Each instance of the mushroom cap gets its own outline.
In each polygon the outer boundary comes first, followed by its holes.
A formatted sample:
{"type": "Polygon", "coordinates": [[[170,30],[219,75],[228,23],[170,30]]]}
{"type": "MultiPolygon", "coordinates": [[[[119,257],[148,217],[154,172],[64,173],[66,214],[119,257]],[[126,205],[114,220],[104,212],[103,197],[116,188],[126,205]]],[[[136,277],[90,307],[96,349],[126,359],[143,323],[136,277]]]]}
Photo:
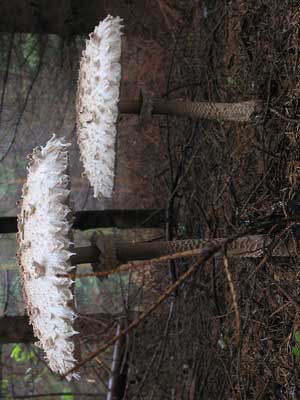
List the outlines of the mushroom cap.
{"type": "MultiPolygon", "coordinates": [[[[75,315],[72,305],[73,294],[71,288],[73,281],[66,277],[58,277],[57,274],[66,274],[73,268],[68,261],[72,253],[68,250],[72,243],[70,239],[71,225],[71,210],[68,204],[69,200],[68,154],[66,149],[70,145],[53,136],[44,147],[37,147],[29,157],[31,161],[28,170],[28,178],[22,189],[21,211],[18,217],[18,232],[17,236],[18,248],[17,256],[20,268],[20,272],[24,297],[30,321],[33,327],[34,335],[40,340],[36,344],[46,352],[46,358],[51,369],[58,374],[64,374],[75,365],[73,336],[77,333],[73,327],[75,315]]],[[[67,379],[78,378],[77,374],[67,375],[67,379]]]]}
{"type": "Polygon", "coordinates": [[[90,39],[86,41],[86,48],[83,53],[80,65],[77,96],[77,130],[78,142],[85,173],[93,188],[95,197],[112,197],[114,186],[116,147],[117,127],[119,92],[121,77],[121,66],[120,62],[121,52],[122,19],[118,17],[113,17],[109,15],[95,28],[94,32],[89,35],[90,39]]]}

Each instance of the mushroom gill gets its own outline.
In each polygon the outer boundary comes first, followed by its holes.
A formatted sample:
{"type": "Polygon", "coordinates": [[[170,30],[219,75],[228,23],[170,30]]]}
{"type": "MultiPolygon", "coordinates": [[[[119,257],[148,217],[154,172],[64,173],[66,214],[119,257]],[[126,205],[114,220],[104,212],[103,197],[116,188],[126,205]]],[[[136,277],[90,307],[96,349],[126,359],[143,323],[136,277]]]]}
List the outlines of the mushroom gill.
{"type": "Polygon", "coordinates": [[[77,134],[81,157],[86,175],[94,189],[94,196],[111,197],[114,187],[115,151],[117,131],[116,125],[118,113],[119,90],[121,78],[121,66],[120,62],[121,52],[121,37],[122,19],[118,17],[113,17],[109,15],[95,29],[86,43],[86,48],[81,59],[78,84],[77,99],[77,134]]]}
{"type": "MultiPolygon", "coordinates": [[[[56,373],[62,375],[75,366],[74,347],[74,336],[77,332],[73,328],[75,313],[73,309],[73,296],[71,288],[73,281],[67,277],[59,277],[58,274],[66,274],[73,268],[69,261],[71,254],[70,250],[71,212],[69,205],[69,188],[67,144],[53,135],[45,147],[35,148],[30,158],[27,180],[23,187],[21,205],[21,211],[18,217],[18,252],[17,256],[20,268],[20,272],[24,297],[30,321],[35,335],[40,340],[36,344],[44,350],[50,368],[56,373]]],[[[78,378],[78,374],[71,374],[66,379],[78,378]]]]}

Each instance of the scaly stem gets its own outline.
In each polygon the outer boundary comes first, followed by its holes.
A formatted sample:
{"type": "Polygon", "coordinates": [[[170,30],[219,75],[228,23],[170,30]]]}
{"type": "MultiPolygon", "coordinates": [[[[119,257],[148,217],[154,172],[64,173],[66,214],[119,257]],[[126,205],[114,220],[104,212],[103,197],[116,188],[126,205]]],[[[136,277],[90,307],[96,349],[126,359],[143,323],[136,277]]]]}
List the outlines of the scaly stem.
{"type": "MultiPolygon", "coordinates": [[[[221,244],[227,240],[223,238],[206,240],[192,239],[173,241],[164,241],[140,243],[134,243],[118,241],[108,237],[98,236],[95,245],[91,246],[76,248],[71,250],[74,254],[71,258],[71,264],[74,265],[86,263],[99,263],[100,260],[105,264],[105,259],[114,261],[114,266],[131,261],[142,260],[149,260],[170,255],[198,249],[200,251],[208,246],[217,245],[221,244]]],[[[270,243],[270,238],[263,235],[249,235],[238,239],[228,246],[227,254],[231,257],[246,257],[254,258],[261,257],[265,249],[270,243]]],[[[283,243],[274,250],[273,255],[281,256],[290,255],[294,253],[293,249],[288,249],[283,243]]]]}
{"type": "MultiPolygon", "coordinates": [[[[152,114],[169,115],[186,116],[195,119],[202,119],[219,120],[241,122],[252,122],[252,117],[261,111],[261,105],[260,101],[254,100],[235,103],[194,102],[181,100],[154,100],[152,104],[152,114]]],[[[141,113],[143,100],[139,99],[140,100],[121,100],[119,103],[119,112],[127,114],[137,114],[141,113]]]]}

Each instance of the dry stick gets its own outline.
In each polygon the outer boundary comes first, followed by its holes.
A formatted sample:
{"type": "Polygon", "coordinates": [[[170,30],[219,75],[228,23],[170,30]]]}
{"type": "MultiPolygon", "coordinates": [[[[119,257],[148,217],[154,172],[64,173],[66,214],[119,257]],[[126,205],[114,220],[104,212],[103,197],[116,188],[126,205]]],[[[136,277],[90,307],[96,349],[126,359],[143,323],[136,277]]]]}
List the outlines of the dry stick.
{"type": "Polygon", "coordinates": [[[228,282],[232,298],[235,314],[236,323],[237,335],[237,343],[241,342],[240,341],[240,325],[241,327],[240,319],[240,315],[238,307],[236,290],[235,289],[232,278],[229,268],[228,257],[225,251],[224,258],[224,267],[228,282]]]}
{"type": "Polygon", "coordinates": [[[289,224],[280,234],[277,240],[273,241],[273,242],[270,246],[267,253],[265,254],[260,262],[256,268],[251,272],[247,278],[247,281],[251,280],[253,277],[261,268],[266,262],[272,253],[274,249],[286,233],[290,230],[293,225],[289,224]]]}
{"type": "MultiPolygon", "coordinates": [[[[124,343],[120,342],[122,341],[117,341],[114,345],[113,354],[112,359],[111,370],[108,382],[108,391],[106,396],[106,400],[112,400],[116,399],[123,398],[123,395],[118,397],[117,396],[115,392],[116,392],[117,380],[119,374],[118,373],[121,368],[121,348],[124,343]]],[[[117,327],[117,335],[119,334],[121,329],[121,324],[119,320],[117,327]]]]}
{"type": "MultiPolygon", "coordinates": [[[[226,248],[225,246],[224,259],[224,267],[228,282],[232,298],[232,299],[235,315],[237,333],[236,337],[237,339],[236,341],[238,346],[240,343],[240,329],[241,323],[239,309],[238,310],[237,296],[236,291],[233,283],[232,276],[229,269],[228,257],[226,253],[226,248]]],[[[241,398],[240,376],[240,347],[239,345],[238,352],[237,370],[238,384],[238,391],[241,398]]]]}
{"type": "Polygon", "coordinates": [[[280,312],[285,308],[288,306],[290,306],[292,303],[293,305],[292,300],[289,300],[289,301],[278,308],[271,314],[270,313],[269,318],[271,318],[275,315],[280,312]]]}
{"type": "Polygon", "coordinates": [[[63,378],[70,374],[74,372],[97,356],[119,340],[122,337],[138,326],[141,322],[161,305],[171,294],[175,290],[188,278],[195,272],[199,264],[203,263],[212,257],[222,246],[227,244],[231,242],[236,239],[239,235],[235,235],[235,236],[228,239],[218,245],[216,245],[202,249],[202,253],[199,258],[198,262],[194,264],[183,274],[179,278],[175,283],[171,285],[159,296],[158,300],[150,305],[148,309],[144,312],[136,319],[117,335],[112,338],[101,346],[95,351],[90,354],[83,360],[77,363],[77,365],[71,369],[66,373],[62,375],[62,379],[63,378]]]}

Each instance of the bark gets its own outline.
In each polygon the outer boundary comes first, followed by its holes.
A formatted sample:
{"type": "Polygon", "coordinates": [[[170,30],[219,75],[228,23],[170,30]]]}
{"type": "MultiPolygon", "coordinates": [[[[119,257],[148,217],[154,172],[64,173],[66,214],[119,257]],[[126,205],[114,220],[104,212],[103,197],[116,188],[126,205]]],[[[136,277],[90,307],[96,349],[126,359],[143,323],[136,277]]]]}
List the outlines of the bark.
{"type": "Polygon", "coordinates": [[[3,33],[12,31],[19,32],[42,33],[58,34],[64,36],[92,32],[101,19],[106,17],[103,0],[91,0],[87,1],[77,0],[18,0],[1,1],[0,10],[0,29],[3,33]]]}
{"type": "MultiPolygon", "coordinates": [[[[75,229],[84,230],[96,228],[115,227],[122,229],[145,228],[163,228],[166,221],[165,210],[144,209],[136,210],[112,210],[82,211],[76,212],[73,227],[75,229]]],[[[17,217],[0,217],[0,233],[13,233],[17,232],[17,217]]]]}
{"type": "MultiPolygon", "coordinates": [[[[124,356],[128,357],[125,353],[126,336],[124,336],[115,343],[113,350],[111,368],[111,372],[108,383],[108,390],[106,400],[123,400],[126,388],[127,378],[127,371],[128,365],[127,360],[123,360],[124,356]]],[[[119,335],[122,329],[122,323],[118,321],[116,336],[119,335]]]]}
{"type": "Polygon", "coordinates": [[[4,399],[5,398],[5,394],[3,388],[2,381],[3,383],[3,366],[2,357],[3,349],[3,345],[4,344],[0,343],[0,399],[4,399]]]}
{"type": "Polygon", "coordinates": [[[128,1],[112,0],[41,0],[6,0],[0,2],[0,32],[15,32],[56,34],[65,37],[77,34],[86,34],[92,32],[99,21],[104,19],[109,14],[123,18],[126,23],[125,29],[126,35],[131,35],[149,37],[155,36],[158,30],[161,32],[168,32],[168,28],[165,23],[159,4],[150,0],[132,0],[128,1]]]}
{"type": "MultiPolygon", "coordinates": [[[[197,119],[224,120],[238,122],[252,122],[253,116],[261,111],[261,105],[259,101],[248,101],[236,103],[224,103],[202,102],[195,102],[180,100],[154,100],[151,106],[146,105],[146,109],[150,111],[152,114],[184,116],[197,119]]],[[[133,114],[140,114],[144,105],[142,100],[121,100],[119,103],[119,109],[120,113],[133,114]]]]}
{"type": "MultiPolygon", "coordinates": [[[[0,344],[19,343],[31,343],[38,340],[33,335],[32,327],[29,323],[29,318],[25,315],[23,316],[4,316],[0,317],[0,344]]],[[[112,319],[118,318],[118,315],[106,314],[90,314],[85,316],[79,317],[75,320],[75,329],[80,332],[79,338],[83,338],[89,337],[91,341],[95,335],[95,341],[100,340],[95,333],[99,330],[99,322],[100,320],[102,325],[104,322],[111,323],[112,319]]]]}
{"type": "Polygon", "coordinates": [[[29,343],[34,341],[34,337],[33,335],[32,328],[29,324],[28,316],[4,316],[0,318],[0,340],[1,344],[14,343],[20,342],[25,343],[29,343]]]}

